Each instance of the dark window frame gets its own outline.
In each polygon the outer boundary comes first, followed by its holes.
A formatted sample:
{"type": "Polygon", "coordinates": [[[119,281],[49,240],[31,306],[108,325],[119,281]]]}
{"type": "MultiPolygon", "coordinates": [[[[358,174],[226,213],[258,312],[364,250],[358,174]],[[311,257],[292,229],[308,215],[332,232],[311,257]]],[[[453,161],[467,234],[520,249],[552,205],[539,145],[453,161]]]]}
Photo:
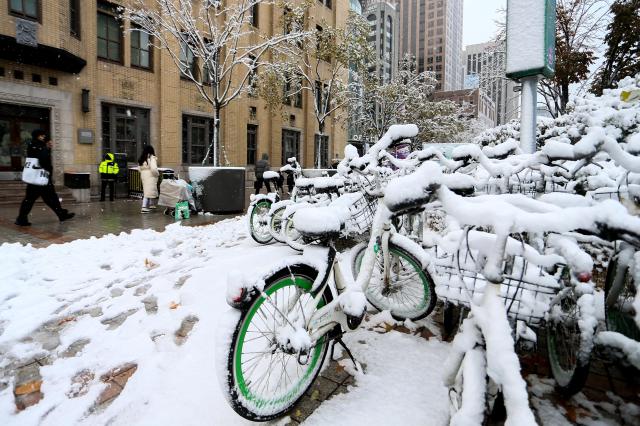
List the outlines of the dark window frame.
{"type": "Polygon", "coordinates": [[[69,0],[69,20],[70,34],[79,40],[81,39],[81,0],[69,0]]]}
{"type": "Polygon", "coordinates": [[[252,6],[251,11],[251,17],[250,22],[253,27],[258,28],[259,28],[259,3],[256,3],[252,6]]]}
{"type": "Polygon", "coordinates": [[[8,0],[8,8],[9,14],[23,19],[35,21],[41,24],[42,22],[42,4],[41,0],[33,0],[36,4],[36,16],[27,15],[24,11],[24,4],[25,0],[20,0],[22,8],[22,11],[19,11],[12,8],[12,0],[8,0]]]}
{"type": "Polygon", "coordinates": [[[332,0],[317,0],[321,3],[326,7],[330,9],[332,9],[332,0]]]}
{"type": "Polygon", "coordinates": [[[284,128],[282,129],[281,150],[281,164],[286,164],[286,160],[291,157],[296,157],[301,164],[300,157],[300,148],[301,132],[296,130],[284,128]],[[291,137],[294,148],[290,150],[287,149],[286,145],[289,141],[285,141],[285,136],[291,137]]]}
{"type": "Polygon", "coordinates": [[[117,6],[111,3],[105,1],[99,0],[96,19],[97,25],[96,40],[105,40],[107,43],[107,57],[100,56],[99,48],[97,52],[97,57],[99,60],[113,63],[120,65],[124,65],[124,30],[122,21],[117,14],[117,6]],[[109,42],[116,42],[109,39],[108,28],[108,22],[107,25],[107,39],[99,37],[99,20],[101,15],[107,17],[105,18],[115,20],[120,30],[118,33],[119,53],[120,59],[116,60],[108,57],[109,55],[109,42]]]}
{"type": "MultiPolygon", "coordinates": [[[[194,79],[199,81],[205,77],[199,75],[198,59],[193,52],[193,50],[187,41],[181,38],[180,43],[180,55],[179,59],[182,61],[182,57],[183,50],[186,57],[190,52],[192,57],[190,63],[190,69],[194,79]]],[[[191,79],[183,69],[179,69],[180,77],[182,80],[186,80],[190,81],[191,79]]],[[[184,58],[188,60],[188,57],[184,58]]]]}
{"type": "MultiPolygon", "coordinates": [[[[182,157],[182,164],[187,165],[200,165],[213,136],[213,119],[206,117],[194,115],[184,114],[182,116],[182,145],[181,149],[182,157]],[[202,155],[194,161],[193,144],[194,129],[202,130],[204,138],[203,139],[203,145],[195,145],[203,147],[202,155]]],[[[213,153],[212,150],[209,154],[207,164],[213,164],[213,153]]]]}
{"type": "Polygon", "coordinates": [[[132,24],[131,30],[130,45],[130,67],[151,72],[154,72],[153,36],[144,31],[139,25],[132,24]],[[134,56],[134,49],[137,49],[138,61],[140,58],[140,52],[145,51],[140,44],[140,39],[141,33],[147,34],[149,38],[147,53],[148,51],[149,65],[150,66],[146,67],[138,64],[134,64],[133,60],[134,56]],[[138,38],[138,46],[134,47],[133,39],[137,36],[138,38]]]}
{"type": "Polygon", "coordinates": [[[117,148],[118,140],[128,140],[125,138],[118,138],[118,125],[123,124],[126,134],[127,121],[133,122],[135,146],[135,155],[133,159],[129,157],[126,146],[124,150],[127,155],[127,163],[136,163],[138,158],[142,152],[143,146],[147,145],[151,143],[151,109],[142,108],[120,104],[114,104],[105,102],[101,104],[101,122],[102,154],[120,152],[124,151],[117,148]],[[120,112],[119,109],[129,110],[129,114],[120,112]],[[147,117],[138,116],[143,112],[147,117]],[[146,141],[143,135],[146,133],[146,141]]]}
{"type": "Polygon", "coordinates": [[[259,126],[255,124],[247,124],[247,150],[246,165],[255,165],[256,161],[258,141],[258,132],[259,126]]]}

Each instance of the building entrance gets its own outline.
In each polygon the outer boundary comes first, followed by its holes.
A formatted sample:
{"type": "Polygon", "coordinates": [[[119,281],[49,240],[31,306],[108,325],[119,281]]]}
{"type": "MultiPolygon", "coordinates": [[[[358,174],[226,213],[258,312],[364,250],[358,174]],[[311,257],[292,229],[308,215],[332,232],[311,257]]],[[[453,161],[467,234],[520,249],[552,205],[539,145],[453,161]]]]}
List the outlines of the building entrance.
{"type": "Polygon", "coordinates": [[[39,128],[48,133],[50,128],[50,109],[33,107],[11,104],[0,103],[0,171],[22,171],[27,145],[31,138],[31,132],[39,128]]]}

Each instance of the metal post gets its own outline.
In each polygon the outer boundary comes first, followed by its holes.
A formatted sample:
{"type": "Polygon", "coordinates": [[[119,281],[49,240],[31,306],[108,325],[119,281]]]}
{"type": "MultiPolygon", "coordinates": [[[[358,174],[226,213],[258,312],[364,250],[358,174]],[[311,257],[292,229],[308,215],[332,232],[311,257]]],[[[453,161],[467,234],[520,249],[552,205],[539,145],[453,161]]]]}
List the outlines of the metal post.
{"type": "Polygon", "coordinates": [[[536,131],[537,97],[537,88],[538,76],[532,76],[521,79],[522,88],[521,99],[521,117],[520,140],[522,150],[526,153],[534,153],[536,150],[536,131]]]}

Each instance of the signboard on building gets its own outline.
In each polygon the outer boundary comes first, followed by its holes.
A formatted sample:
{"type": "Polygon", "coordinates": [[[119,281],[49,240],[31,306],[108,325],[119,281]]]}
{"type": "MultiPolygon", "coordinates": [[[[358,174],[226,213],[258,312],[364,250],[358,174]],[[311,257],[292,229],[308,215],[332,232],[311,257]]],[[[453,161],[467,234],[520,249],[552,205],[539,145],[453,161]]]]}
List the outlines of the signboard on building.
{"type": "Polygon", "coordinates": [[[516,80],[526,77],[540,75],[547,77],[553,77],[555,70],[555,41],[556,19],[556,0],[542,0],[538,1],[524,0],[507,0],[507,39],[506,72],[507,77],[516,80]]]}
{"type": "Polygon", "coordinates": [[[89,129],[78,129],[78,143],[81,144],[92,144],[94,140],[94,135],[93,130],[89,129]]]}

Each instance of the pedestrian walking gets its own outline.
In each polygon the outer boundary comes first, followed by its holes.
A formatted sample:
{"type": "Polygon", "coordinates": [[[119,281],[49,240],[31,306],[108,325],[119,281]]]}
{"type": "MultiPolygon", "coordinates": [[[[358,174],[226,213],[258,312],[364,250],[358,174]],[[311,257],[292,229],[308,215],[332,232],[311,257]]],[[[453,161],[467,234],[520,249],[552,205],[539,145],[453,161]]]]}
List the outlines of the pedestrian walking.
{"type": "Polygon", "coordinates": [[[101,192],[100,201],[105,201],[106,189],[108,185],[109,188],[109,197],[110,201],[114,201],[115,191],[115,184],[117,176],[119,172],[119,167],[112,153],[106,153],[99,167],[99,171],[101,178],[101,192]]]}
{"type": "Polygon", "coordinates": [[[155,155],[155,151],[151,145],[145,145],[142,154],[138,160],[140,175],[143,187],[143,198],[141,210],[141,213],[149,213],[151,209],[155,209],[157,201],[159,195],[158,190],[158,181],[159,173],[157,165],[157,158],[155,155]]]}
{"type": "Polygon", "coordinates": [[[256,180],[254,184],[255,194],[259,194],[263,184],[266,186],[267,192],[271,192],[271,189],[269,181],[265,181],[263,176],[265,171],[270,170],[270,166],[268,160],[269,159],[268,154],[264,153],[261,159],[256,162],[255,169],[255,174],[256,180]]]}
{"type": "Polygon", "coordinates": [[[16,219],[15,224],[19,226],[30,226],[31,224],[28,220],[28,216],[36,200],[41,197],[47,206],[52,209],[57,216],[60,222],[73,218],[75,214],[61,207],[60,200],[54,188],[52,179],[53,173],[53,169],[51,157],[51,152],[53,148],[53,141],[47,137],[44,131],[37,129],[32,132],[32,139],[29,143],[27,149],[27,157],[37,159],[39,163],[39,167],[50,173],[46,185],[41,185],[27,184],[26,193],[25,197],[21,204],[18,217],[16,219]]]}

